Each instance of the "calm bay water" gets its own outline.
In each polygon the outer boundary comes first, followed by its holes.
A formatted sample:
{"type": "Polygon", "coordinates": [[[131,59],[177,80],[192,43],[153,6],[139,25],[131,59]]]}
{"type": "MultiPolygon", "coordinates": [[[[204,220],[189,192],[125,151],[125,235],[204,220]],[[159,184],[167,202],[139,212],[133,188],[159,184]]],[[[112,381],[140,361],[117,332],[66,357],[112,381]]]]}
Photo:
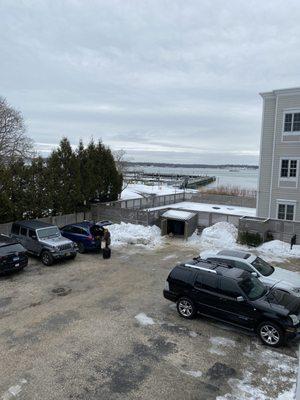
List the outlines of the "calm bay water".
{"type": "Polygon", "coordinates": [[[216,181],[205,187],[229,186],[237,186],[244,189],[257,190],[258,184],[258,170],[250,169],[242,169],[234,168],[230,169],[212,168],[183,168],[179,167],[173,168],[168,167],[146,166],[135,166],[130,168],[130,170],[140,170],[149,173],[167,173],[178,174],[201,175],[207,175],[216,177],[216,181]]]}

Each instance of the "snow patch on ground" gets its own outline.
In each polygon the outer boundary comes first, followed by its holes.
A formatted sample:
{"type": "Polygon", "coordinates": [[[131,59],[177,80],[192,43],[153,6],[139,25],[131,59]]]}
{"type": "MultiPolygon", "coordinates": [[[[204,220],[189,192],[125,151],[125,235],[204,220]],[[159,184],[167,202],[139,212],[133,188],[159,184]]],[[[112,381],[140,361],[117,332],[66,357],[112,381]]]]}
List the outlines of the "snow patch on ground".
{"type": "Polygon", "coordinates": [[[243,379],[241,380],[233,378],[229,379],[228,383],[232,390],[232,393],[228,393],[223,396],[217,396],[216,400],[272,400],[266,396],[262,390],[256,387],[251,384],[251,380],[252,374],[247,371],[243,379]]]}
{"type": "Polygon", "coordinates": [[[188,371],[185,370],[181,370],[181,372],[187,375],[189,375],[195,378],[198,378],[202,376],[202,372],[200,371],[196,371],[192,370],[188,371]]]}
{"type": "Polygon", "coordinates": [[[135,318],[142,326],[154,325],[155,324],[154,320],[150,317],[149,317],[144,313],[143,312],[136,315],[135,318]]]}
{"type": "Polygon", "coordinates": [[[27,380],[25,379],[21,379],[18,384],[15,385],[10,387],[4,394],[2,397],[3,400],[10,400],[15,398],[20,394],[22,390],[22,386],[26,384],[27,382],[27,380]]]}
{"type": "Polygon", "coordinates": [[[211,347],[209,350],[210,353],[215,354],[221,355],[225,355],[226,353],[225,349],[231,347],[235,347],[236,345],[235,341],[227,338],[221,337],[212,337],[208,340],[210,340],[212,346],[211,347]]]}
{"type": "MultiPolygon", "coordinates": [[[[235,395],[235,386],[237,385],[242,389],[245,385],[250,389],[257,390],[257,397],[248,395],[248,391],[240,400],[249,399],[254,400],[291,400],[295,399],[297,373],[298,365],[298,361],[297,357],[293,357],[275,350],[264,348],[262,351],[260,346],[256,343],[256,350],[252,348],[247,350],[244,355],[249,358],[249,370],[241,381],[233,381],[231,386],[235,395]],[[265,376],[258,382],[250,382],[255,375],[255,365],[258,365],[265,369],[265,376]],[[274,384],[275,381],[277,386],[282,391],[278,396],[274,397],[268,395],[268,391],[274,384]],[[251,372],[253,375],[251,378],[251,372]]],[[[219,400],[230,399],[236,399],[231,395],[227,394],[224,396],[219,398],[219,400]]]]}
{"type": "Polygon", "coordinates": [[[112,224],[109,228],[111,235],[111,245],[115,247],[129,245],[140,245],[150,249],[153,249],[162,245],[165,239],[161,235],[161,230],[156,226],[150,226],[136,225],[134,224],[121,222],[120,224],[112,224]]]}
{"type": "Polygon", "coordinates": [[[175,254],[171,254],[169,255],[164,257],[162,260],[168,260],[172,259],[177,258],[177,255],[175,254]]]}
{"type": "Polygon", "coordinates": [[[296,387],[296,383],[295,383],[290,390],[288,390],[279,395],[276,400],[291,400],[295,399],[296,387]]]}

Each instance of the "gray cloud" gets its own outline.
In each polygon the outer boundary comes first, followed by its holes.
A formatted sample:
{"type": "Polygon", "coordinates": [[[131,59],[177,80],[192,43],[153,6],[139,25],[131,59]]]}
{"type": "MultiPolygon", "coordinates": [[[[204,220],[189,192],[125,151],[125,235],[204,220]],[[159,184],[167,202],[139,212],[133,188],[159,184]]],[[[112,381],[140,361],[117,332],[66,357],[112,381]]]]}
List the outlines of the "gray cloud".
{"type": "Polygon", "coordinates": [[[299,86],[299,71],[300,5],[297,0],[284,1],[234,0],[227,2],[219,0],[186,1],[174,0],[88,0],[12,2],[8,0],[0,0],[1,23],[0,28],[0,95],[6,96],[11,103],[23,111],[30,136],[37,142],[37,147],[44,152],[55,146],[64,134],[75,144],[81,139],[100,138],[114,149],[125,148],[131,159],[142,160],[185,162],[185,157],[191,162],[239,162],[256,163],[258,158],[261,117],[261,101],[257,92],[285,87],[299,86]]]}

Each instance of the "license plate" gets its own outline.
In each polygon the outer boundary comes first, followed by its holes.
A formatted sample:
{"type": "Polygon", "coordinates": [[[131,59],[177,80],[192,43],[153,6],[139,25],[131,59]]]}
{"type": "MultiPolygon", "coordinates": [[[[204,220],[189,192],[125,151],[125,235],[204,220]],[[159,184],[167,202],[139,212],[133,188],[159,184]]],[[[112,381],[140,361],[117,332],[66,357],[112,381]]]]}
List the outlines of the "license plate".
{"type": "Polygon", "coordinates": [[[66,253],[65,256],[67,257],[71,256],[71,253],[66,253]]]}
{"type": "Polygon", "coordinates": [[[20,265],[18,262],[16,265],[15,263],[15,267],[19,267],[20,265]]]}
{"type": "Polygon", "coordinates": [[[19,257],[15,257],[14,256],[13,261],[18,261],[19,259],[19,257]]]}

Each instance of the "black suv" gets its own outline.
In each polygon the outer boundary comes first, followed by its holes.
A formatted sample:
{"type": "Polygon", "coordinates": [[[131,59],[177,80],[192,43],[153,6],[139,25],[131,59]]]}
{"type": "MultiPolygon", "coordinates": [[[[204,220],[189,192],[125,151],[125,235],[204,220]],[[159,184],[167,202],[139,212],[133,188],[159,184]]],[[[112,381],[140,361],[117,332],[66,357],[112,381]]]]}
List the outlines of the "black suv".
{"type": "Polygon", "coordinates": [[[275,287],[268,288],[250,273],[237,268],[232,268],[225,265],[199,259],[195,259],[186,263],[177,265],[170,273],[163,292],[165,298],[177,303],[177,310],[182,317],[190,319],[198,313],[256,332],[264,344],[275,347],[282,345],[286,340],[295,338],[300,332],[300,298],[275,287]]]}
{"type": "Polygon", "coordinates": [[[0,274],[2,274],[19,271],[26,267],[28,263],[28,259],[25,248],[14,240],[4,235],[0,235],[0,274]]]}

